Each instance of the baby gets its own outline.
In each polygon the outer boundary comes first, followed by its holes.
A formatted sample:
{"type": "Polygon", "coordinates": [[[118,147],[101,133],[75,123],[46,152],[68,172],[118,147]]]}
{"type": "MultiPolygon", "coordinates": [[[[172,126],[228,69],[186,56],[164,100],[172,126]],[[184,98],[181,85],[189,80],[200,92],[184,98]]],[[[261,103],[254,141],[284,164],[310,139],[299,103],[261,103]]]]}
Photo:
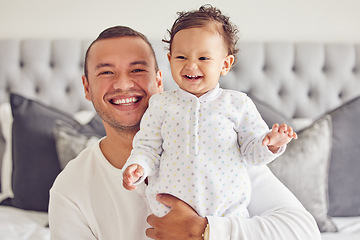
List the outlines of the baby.
{"type": "Polygon", "coordinates": [[[218,82],[221,75],[227,75],[235,61],[237,37],[237,29],[221,11],[209,5],[204,5],[199,10],[180,13],[170,32],[169,47],[168,59],[170,63],[172,76],[180,89],[154,95],[149,102],[149,106],[141,121],[140,130],[134,138],[132,153],[123,169],[123,186],[129,190],[134,190],[136,185],[148,177],[148,185],[146,193],[151,211],[158,216],[164,216],[170,209],[156,201],[156,194],[167,193],[176,196],[189,204],[201,216],[239,216],[248,217],[247,207],[251,196],[251,185],[247,172],[246,164],[267,164],[284,152],[286,144],[293,138],[297,139],[297,134],[285,124],[274,124],[270,131],[250,98],[245,93],[221,89],[218,82]]]}

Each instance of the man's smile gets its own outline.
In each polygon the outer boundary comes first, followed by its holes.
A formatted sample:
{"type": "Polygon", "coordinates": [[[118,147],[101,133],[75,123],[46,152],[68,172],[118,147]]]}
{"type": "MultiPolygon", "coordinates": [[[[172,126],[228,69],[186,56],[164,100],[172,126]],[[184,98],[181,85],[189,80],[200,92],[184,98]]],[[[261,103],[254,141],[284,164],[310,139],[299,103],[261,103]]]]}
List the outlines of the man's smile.
{"type": "Polygon", "coordinates": [[[110,99],[110,101],[109,102],[115,105],[130,105],[138,102],[143,98],[140,96],[136,96],[138,97],[130,97],[118,98],[114,98],[110,99]]]}
{"type": "Polygon", "coordinates": [[[131,98],[118,99],[113,101],[113,104],[119,105],[122,104],[131,104],[136,102],[139,101],[140,98],[138,97],[129,97],[131,98]]]}

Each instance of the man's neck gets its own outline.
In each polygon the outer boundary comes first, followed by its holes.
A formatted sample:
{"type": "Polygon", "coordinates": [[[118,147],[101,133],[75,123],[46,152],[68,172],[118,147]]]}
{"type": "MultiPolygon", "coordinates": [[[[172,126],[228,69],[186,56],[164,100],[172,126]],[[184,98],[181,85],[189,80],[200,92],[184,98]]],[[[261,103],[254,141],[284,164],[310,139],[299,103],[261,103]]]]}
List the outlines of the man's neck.
{"type": "Polygon", "coordinates": [[[124,165],[127,159],[130,155],[132,148],[132,142],[136,132],[130,131],[123,131],[119,132],[115,132],[107,133],[107,135],[100,143],[100,147],[106,159],[115,167],[121,169],[124,165]]]}

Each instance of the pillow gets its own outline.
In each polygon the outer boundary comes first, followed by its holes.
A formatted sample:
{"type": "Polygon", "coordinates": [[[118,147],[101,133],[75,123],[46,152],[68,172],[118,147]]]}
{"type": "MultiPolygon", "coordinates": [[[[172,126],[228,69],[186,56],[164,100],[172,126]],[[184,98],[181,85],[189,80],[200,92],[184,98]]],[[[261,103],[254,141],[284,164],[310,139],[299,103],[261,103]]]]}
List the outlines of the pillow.
{"type": "Polygon", "coordinates": [[[8,197],[12,197],[11,182],[12,163],[11,156],[11,133],[13,118],[11,112],[11,108],[10,103],[3,103],[0,107],[1,132],[5,142],[4,151],[2,156],[1,179],[1,191],[2,189],[0,201],[8,197]]]}
{"type": "Polygon", "coordinates": [[[272,128],[272,126],[274,123],[278,123],[280,124],[284,123],[290,126],[291,126],[290,120],[281,113],[277,111],[271,106],[267,104],[255,97],[250,94],[247,95],[251,98],[264,121],[265,121],[269,128],[272,128]]]}
{"type": "Polygon", "coordinates": [[[64,169],[68,162],[73,159],[85,148],[93,143],[98,141],[101,136],[94,134],[89,134],[83,133],[82,127],[76,126],[72,126],[66,123],[61,121],[57,121],[54,131],[57,153],[60,165],[61,170],[64,169]]]}
{"type": "MultiPolygon", "coordinates": [[[[56,177],[61,170],[56,150],[54,134],[55,123],[60,120],[70,125],[81,125],[68,114],[33,100],[30,100],[16,94],[10,94],[10,102],[13,116],[12,139],[12,184],[13,198],[6,199],[0,204],[12,206],[27,210],[44,211],[48,211],[49,191],[56,177]]],[[[94,132],[100,135],[106,131],[96,132],[102,127],[94,124],[100,122],[96,120],[82,128],[87,133],[94,132]]]]}
{"type": "Polygon", "coordinates": [[[328,169],[331,147],[331,118],[326,115],[298,133],[298,139],[290,142],[287,147],[285,153],[269,164],[271,170],[294,194],[304,206],[314,217],[321,232],[334,232],[338,230],[335,225],[327,214],[328,210],[328,195],[327,191],[328,175],[328,169]]]}
{"type": "MultiPolygon", "coordinates": [[[[5,150],[5,141],[4,137],[2,133],[1,116],[0,119],[0,194],[2,191],[1,183],[2,167],[3,157],[5,150]]],[[[0,107],[1,109],[1,105],[0,107]]]]}
{"type": "Polygon", "coordinates": [[[360,180],[360,139],[359,141],[360,126],[359,122],[360,118],[360,97],[357,97],[329,113],[332,118],[333,130],[332,148],[329,173],[329,216],[339,217],[360,216],[360,190],[359,186],[360,180]]]}

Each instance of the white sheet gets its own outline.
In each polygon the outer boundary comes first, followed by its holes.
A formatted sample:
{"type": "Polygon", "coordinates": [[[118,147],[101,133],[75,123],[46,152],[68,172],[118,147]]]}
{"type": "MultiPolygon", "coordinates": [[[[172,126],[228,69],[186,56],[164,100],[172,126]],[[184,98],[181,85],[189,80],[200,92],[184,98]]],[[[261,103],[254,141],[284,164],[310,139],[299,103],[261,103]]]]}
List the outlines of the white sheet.
{"type": "Polygon", "coordinates": [[[341,218],[337,217],[335,218],[333,217],[332,219],[339,231],[340,232],[334,233],[323,233],[322,236],[323,240],[360,240],[360,217],[347,217],[341,218]]]}
{"type": "MultiPolygon", "coordinates": [[[[50,240],[50,232],[48,227],[46,227],[48,223],[48,218],[47,213],[32,211],[28,211],[6,206],[0,206],[0,240],[50,240]]],[[[337,233],[322,233],[322,240],[360,240],[360,217],[350,217],[348,218],[332,218],[339,230],[337,233]]]]}
{"type": "Polygon", "coordinates": [[[5,206],[0,206],[0,239],[3,240],[50,240],[50,233],[49,228],[45,227],[48,223],[47,213],[42,212],[28,211],[23,210],[5,206]]]}

